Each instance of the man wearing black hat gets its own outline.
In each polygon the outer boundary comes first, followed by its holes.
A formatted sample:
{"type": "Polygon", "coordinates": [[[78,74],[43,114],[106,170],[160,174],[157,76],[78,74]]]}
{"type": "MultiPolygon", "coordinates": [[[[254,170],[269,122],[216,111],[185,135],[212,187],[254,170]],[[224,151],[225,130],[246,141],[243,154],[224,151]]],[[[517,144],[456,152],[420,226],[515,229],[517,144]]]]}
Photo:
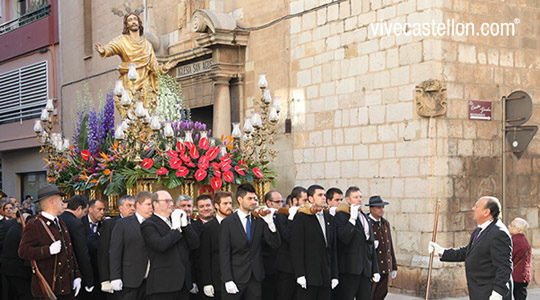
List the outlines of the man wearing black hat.
{"type": "Polygon", "coordinates": [[[370,197],[369,202],[370,203],[365,205],[370,207],[370,212],[369,216],[372,222],[372,225],[375,238],[375,245],[379,270],[381,277],[379,282],[372,285],[372,300],[377,300],[384,299],[388,292],[388,279],[389,275],[393,280],[397,275],[397,262],[395,256],[393,247],[389,222],[383,218],[384,212],[384,206],[388,205],[388,202],[384,202],[380,196],[376,195],[370,197]]]}
{"type": "MultiPolygon", "coordinates": [[[[77,263],[72,248],[70,236],[64,222],[57,217],[62,211],[62,203],[61,196],[64,196],[55,185],[48,185],[38,190],[38,200],[41,206],[42,212],[28,222],[23,231],[18,253],[21,258],[31,260],[35,260],[39,269],[54,293],[58,299],[73,299],[79,293],[81,286],[81,277],[77,263]]],[[[38,277],[34,273],[32,279],[32,294],[37,299],[46,299],[47,296],[41,288],[38,277]]]]}

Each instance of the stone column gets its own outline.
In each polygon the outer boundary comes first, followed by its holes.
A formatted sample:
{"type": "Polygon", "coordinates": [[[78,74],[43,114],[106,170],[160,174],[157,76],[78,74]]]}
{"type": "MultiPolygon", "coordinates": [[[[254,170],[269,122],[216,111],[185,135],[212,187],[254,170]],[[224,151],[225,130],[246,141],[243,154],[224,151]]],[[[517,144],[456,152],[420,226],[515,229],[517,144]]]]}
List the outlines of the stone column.
{"type": "Polygon", "coordinates": [[[231,132],[231,102],[230,100],[229,77],[222,76],[218,76],[214,78],[214,94],[213,117],[213,124],[212,133],[213,137],[219,138],[222,135],[229,135],[231,132]]]}

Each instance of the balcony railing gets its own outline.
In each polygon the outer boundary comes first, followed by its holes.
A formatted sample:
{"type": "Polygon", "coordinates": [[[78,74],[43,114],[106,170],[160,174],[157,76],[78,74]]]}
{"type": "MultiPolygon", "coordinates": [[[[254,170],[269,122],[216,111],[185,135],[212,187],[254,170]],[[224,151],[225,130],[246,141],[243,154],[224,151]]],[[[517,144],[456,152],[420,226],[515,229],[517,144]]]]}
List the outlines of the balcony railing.
{"type": "Polygon", "coordinates": [[[51,5],[49,4],[30,12],[25,14],[16,19],[10,21],[2,24],[0,24],[0,35],[1,35],[14,30],[18,28],[26,25],[49,16],[50,10],[51,5]]]}

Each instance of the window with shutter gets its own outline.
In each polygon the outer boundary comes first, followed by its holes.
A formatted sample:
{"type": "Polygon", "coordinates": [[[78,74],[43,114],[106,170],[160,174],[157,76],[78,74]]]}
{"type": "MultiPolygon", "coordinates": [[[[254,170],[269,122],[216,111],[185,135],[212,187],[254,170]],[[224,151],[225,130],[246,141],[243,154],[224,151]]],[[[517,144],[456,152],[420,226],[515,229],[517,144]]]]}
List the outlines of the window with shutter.
{"type": "Polygon", "coordinates": [[[14,122],[22,122],[23,120],[37,118],[40,116],[41,110],[45,105],[48,97],[48,83],[47,79],[48,71],[48,66],[47,61],[43,61],[30,65],[4,73],[0,74],[0,124],[14,122]]]}

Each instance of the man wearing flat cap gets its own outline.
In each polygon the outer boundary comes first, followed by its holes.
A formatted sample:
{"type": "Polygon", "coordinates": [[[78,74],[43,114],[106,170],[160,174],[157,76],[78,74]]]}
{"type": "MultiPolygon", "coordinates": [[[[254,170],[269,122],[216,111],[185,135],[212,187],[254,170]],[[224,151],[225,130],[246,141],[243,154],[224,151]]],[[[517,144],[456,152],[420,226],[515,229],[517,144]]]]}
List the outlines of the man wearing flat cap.
{"type": "MultiPolygon", "coordinates": [[[[48,284],[58,299],[73,299],[78,294],[81,287],[81,276],[74,255],[69,234],[66,225],[57,216],[62,213],[62,201],[61,196],[64,196],[55,185],[48,185],[38,189],[38,199],[34,202],[39,202],[42,210],[37,216],[29,221],[23,231],[19,248],[18,253],[21,258],[31,260],[35,260],[40,271],[42,273],[48,284]]],[[[34,272],[32,279],[32,283],[31,287],[33,296],[37,299],[47,299],[46,293],[41,289],[39,280],[34,272]]]]}
{"type": "Polygon", "coordinates": [[[388,221],[383,218],[384,212],[384,207],[390,203],[384,202],[380,196],[376,195],[370,197],[369,202],[366,206],[369,206],[370,210],[369,216],[371,220],[374,234],[377,260],[381,277],[379,282],[373,283],[372,288],[372,300],[381,300],[385,298],[388,292],[388,283],[389,275],[393,280],[397,275],[397,262],[395,257],[391,234],[390,225],[388,221]]]}

